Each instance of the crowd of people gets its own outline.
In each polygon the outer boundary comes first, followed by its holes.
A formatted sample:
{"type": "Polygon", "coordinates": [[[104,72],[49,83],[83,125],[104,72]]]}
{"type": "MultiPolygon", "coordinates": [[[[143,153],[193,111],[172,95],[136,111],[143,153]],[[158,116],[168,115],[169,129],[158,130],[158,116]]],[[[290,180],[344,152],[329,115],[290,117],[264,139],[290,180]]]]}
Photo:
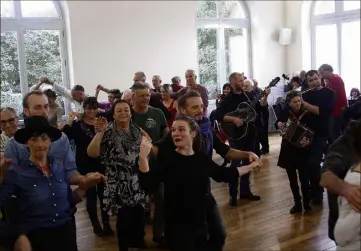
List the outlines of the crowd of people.
{"type": "MultiPolygon", "coordinates": [[[[18,129],[18,114],[13,108],[1,108],[1,173],[0,194],[1,222],[0,247],[20,251],[77,251],[75,214],[77,205],[85,196],[87,212],[95,235],[102,237],[117,235],[119,251],[127,251],[146,248],[145,235],[145,224],[152,224],[153,239],[160,247],[176,251],[221,251],[225,245],[226,233],[216,201],[212,193],[210,180],[229,183],[229,205],[237,207],[238,199],[256,201],[262,198],[251,191],[250,174],[259,170],[262,164],[259,156],[269,154],[268,135],[268,98],[271,88],[260,89],[256,80],[246,78],[243,73],[234,72],[229,77],[229,83],[223,86],[223,92],[217,98],[217,108],[208,115],[208,90],[197,82],[197,75],[192,69],[185,72],[186,86],[182,86],[180,77],[171,78],[172,84],[163,84],[160,76],[156,75],[152,77],[152,86],[146,83],[146,75],[142,72],[136,72],[131,87],[123,92],[98,85],[93,96],[86,95],[84,86],[76,85],[70,90],[46,77],[40,78],[39,84],[33,87],[23,98],[24,128],[18,129]],[[237,127],[244,127],[244,118],[231,115],[241,103],[255,102],[256,120],[248,125],[247,134],[238,140],[232,140],[215,125],[232,122],[237,127]],[[64,121],[62,117],[63,110],[55,101],[57,95],[62,95],[72,103],[72,110],[64,121]],[[223,165],[216,164],[212,159],[214,149],[225,161],[223,165]],[[108,93],[108,103],[98,102],[99,92],[108,93]],[[115,230],[110,226],[109,219],[112,215],[117,217],[115,230]],[[54,89],[40,90],[43,84],[51,85],[54,89]],[[101,220],[97,217],[99,199],[101,220]]],[[[354,236],[344,234],[352,228],[361,228],[354,219],[360,216],[360,171],[361,153],[360,120],[361,102],[356,90],[351,91],[353,103],[348,107],[343,81],[338,75],[334,74],[331,66],[323,64],[318,71],[312,70],[300,74],[286,98],[286,105],[276,123],[277,128],[286,132],[292,122],[297,121],[312,136],[303,138],[296,143],[285,136],[282,141],[278,165],[286,170],[295,203],[289,213],[310,212],[312,204],[321,204],[323,199],[323,186],[330,190],[330,238],[336,239],[341,251],[360,244],[359,230],[354,236]],[[328,152],[321,173],[321,163],[328,148],[328,152]],[[298,178],[301,185],[301,194],[298,185],[298,178]],[[337,205],[337,195],[341,196],[337,205]]]]}

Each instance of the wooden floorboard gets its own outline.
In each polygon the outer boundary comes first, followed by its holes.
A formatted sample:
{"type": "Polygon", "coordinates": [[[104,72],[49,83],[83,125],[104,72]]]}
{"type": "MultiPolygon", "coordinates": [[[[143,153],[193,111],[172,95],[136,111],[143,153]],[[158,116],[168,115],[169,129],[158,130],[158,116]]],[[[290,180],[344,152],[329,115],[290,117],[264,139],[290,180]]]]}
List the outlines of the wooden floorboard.
{"type": "MultiPolygon", "coordinates": [[[[213,183],[212,191],[218,203],[228,235],[224,251],[237,251],[241,250],[262,251],[335,251],[335,243],[327,237],[327,225],[328,212],[327,201],[324,200],[323,206],[314,207],[312,212],[308,214],[289,215],[289,210],[293,205],[293,201],[287,177],[284,170],[276,166],[280,144],[280,139],[278,135],[272,135],[270,138],[270,155],[263,158],[264,166],[260,172],[253,175],[251,180],[254,193],[262,196],[262,201],[255,202],[239,201],[238,207],[230,207],[228,204],[228,186],[225,184],[213,183]]],[[[117,242],[115,237],[100,238],[94,235],[83,202],[78,207],[78,211],[76,215],[77,225],[78,245],[80,251],[117,251],[117,242]]],[[[146,240],[150,247],[146,250],[157,251],[152,243],[151,228],[147,227],[147,231],[146,240]]],[[[220,163],[222,161],[216,154],[214,158],[220,163]]],[[[111,221],[115,230],[115,216],[111,221]]]]}

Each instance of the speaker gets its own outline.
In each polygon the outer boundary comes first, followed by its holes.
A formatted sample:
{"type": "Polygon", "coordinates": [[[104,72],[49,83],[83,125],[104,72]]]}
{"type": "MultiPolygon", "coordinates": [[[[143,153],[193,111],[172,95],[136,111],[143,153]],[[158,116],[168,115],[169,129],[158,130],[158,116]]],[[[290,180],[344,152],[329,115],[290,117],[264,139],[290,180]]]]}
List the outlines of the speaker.
{"type": "Polygon", "coordinates": [[[290,45],[292,40],[292,29],[288,28],[284,28],[280,30],[279,37],[279,44],[282,45],[290,45]]]}

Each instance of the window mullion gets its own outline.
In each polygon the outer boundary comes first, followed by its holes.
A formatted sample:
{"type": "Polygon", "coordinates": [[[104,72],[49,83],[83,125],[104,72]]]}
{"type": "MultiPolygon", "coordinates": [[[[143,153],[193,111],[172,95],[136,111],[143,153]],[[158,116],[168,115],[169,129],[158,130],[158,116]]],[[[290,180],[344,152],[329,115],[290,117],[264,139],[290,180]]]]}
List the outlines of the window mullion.
{"type": "Polygon", "coordinates": [[[343,1],[335,1],[335,13],[342,13],[343,11],[343,1]]]}
{"type": "Polygon", "coordinates": [[[220,76],[218,83],[219,81],[220,88],[226,79],[226,68],[225,45],[224,26],[223,28],[221,24],[220,26],[219,31],[219,50],[218,48],[219,56],[219,78],[220,76]]]}
{"type": "Polygon", "coordinates": [[[341,75],[342,75],[342,22],[337,22],[336,26],[337,28],[337,46],[338,68],[338,74],[341,75]]]}
{"type": "Polygon", "coordinates": [[[19,28],[17,31],[18,49],[18,54],[20,77],[21,91],[24,96],[28,91],[28,86],[27,69],[26,62],[25,47],[24,30],[23,28],[19,28]]]}
{"type": "Polygon", "coordinates": [[[14,5],[15,19],[20,20],[21,20],[21,1],[13,1],[14,5]]]}

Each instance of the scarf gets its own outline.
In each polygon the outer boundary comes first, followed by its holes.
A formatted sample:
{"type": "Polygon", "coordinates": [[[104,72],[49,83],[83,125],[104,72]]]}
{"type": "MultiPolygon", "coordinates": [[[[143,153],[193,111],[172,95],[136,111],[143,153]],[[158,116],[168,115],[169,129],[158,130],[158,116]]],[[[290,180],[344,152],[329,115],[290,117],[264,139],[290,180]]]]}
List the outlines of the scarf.
{"type": "Polygon", "coordinates": [[[203,117],[199,124],[201,135],[201,140],[202,148],[203,152],[209,156],[210,157],[212,157],[213,151],[213,133],[212,129],[211,122],[207,117],[203,117]]]}
{"type": "Polygon", "coordinates": [[[115,145],[117,148],[121,153],[122,154],[127,155],[129,149],[126,148],[138,147],[139,149],[141,143],[142,135],[140,129],[135,124],[131,123],[130,123],[129,127],[129,131],[122,130],[117,128],[116,123],[117,122],[114,122],[109,125],[110,132],[111,130],[111,136],[114,141],[115,145]],[[123,148],[125,147],[126,149],[123,148]]]}

